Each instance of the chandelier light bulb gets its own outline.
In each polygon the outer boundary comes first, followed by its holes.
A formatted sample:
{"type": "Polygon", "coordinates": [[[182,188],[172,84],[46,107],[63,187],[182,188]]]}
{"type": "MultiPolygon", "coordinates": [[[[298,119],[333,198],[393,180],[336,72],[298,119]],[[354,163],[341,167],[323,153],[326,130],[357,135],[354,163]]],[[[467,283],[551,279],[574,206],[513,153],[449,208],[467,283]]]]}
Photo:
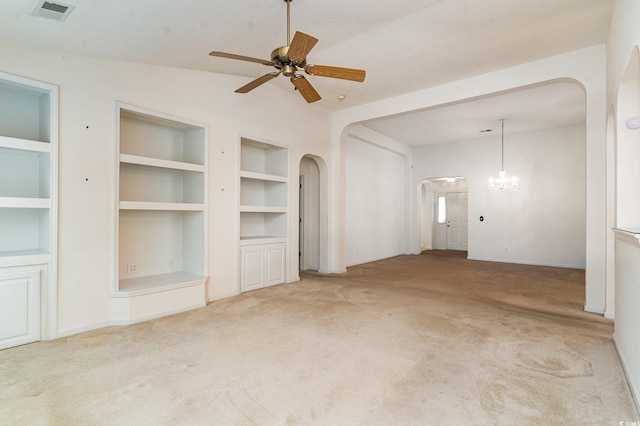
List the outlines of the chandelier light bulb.
{"type": "Polygon", "coordinates": [[[513,191],[518,188],[518,181],[517,177],[509,177],[504,169],[504,119],[501,120],[502,132],[502,141],[501,145],[502,149],[502,168],[498,175],[498,178],[489,178],[488,188],[491,192],[498,193],[504,193],[513,191]]]}
{"type": "Polygon", "coordinates": [[[518,180],[516,176],[508,177],[507,172],[503,170],[499,172],[498,178],[489,178],[489,190],[493,192],[500,193],[510,192],[516,190],[518,187],[518,180]]]}

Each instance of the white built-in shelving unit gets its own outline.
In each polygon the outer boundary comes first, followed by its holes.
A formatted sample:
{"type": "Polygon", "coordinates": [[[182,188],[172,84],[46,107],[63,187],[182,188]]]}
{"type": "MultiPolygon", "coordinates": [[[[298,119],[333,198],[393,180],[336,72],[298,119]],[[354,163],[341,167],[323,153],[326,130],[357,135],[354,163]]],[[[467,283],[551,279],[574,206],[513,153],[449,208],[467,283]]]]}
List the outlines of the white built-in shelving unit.
{"type": "Polygon", "coordinates": [[[203,306],[206,302],[205,284],[208,278],[206,257],[207,253],[207,128],[202,124],[133,106],[118,103],[117,108],[118,161],[117,204],[117,280],[112,296],[112,320],[116,323],[131,323],[203,306]]]}
{"type": "Polygon", "coordinates": [[[0,313],[0,349],[39,340],[43,338],[55,338],[57,328],[56,315],[57,181],[58,90],[56,86],[0,72],[0,313]]]}
{"type": "Polygon", "coordinates": [[[288,175],[289,153],[286,147],[241,137],[240,146],[240,203],[239,207],[240,223],[240,291],[246,291],[286,282],[286,267],[289,185],[288,175]]]}

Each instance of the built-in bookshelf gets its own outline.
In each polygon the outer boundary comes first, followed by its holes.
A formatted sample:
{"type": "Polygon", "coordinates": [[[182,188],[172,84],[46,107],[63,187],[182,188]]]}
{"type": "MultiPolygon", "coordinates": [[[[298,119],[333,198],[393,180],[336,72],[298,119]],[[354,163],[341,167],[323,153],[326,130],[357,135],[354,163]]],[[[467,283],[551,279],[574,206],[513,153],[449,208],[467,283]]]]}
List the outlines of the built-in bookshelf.
{"type": "Polygon", "coordinates": [[[118,131],[117,234],[117,281],[112,294],[112,320],[124,322],[134,322],[205,305],[205,284],[208,278],[206,260],[207,206],[206,179],[207,173],[207,128],[202,124],[129,105],[117,104],[118,131]]]}
{"type": "Polygon", "coordinates": [[[58,90],[56,86],[0,72],[0,312],[0,349],[56,336],[56,320],[57,174],[57,126],[58,90]],[[41,337],[42,324],[47,332],[41,337]]]}
{"type": "Polygon", "coordinates": [[[240,291],[245,291],[285,282],[288,215],[288,172],[289,156],[287,148],[270,143],[241,138],[240,145],[240,202],[239,206],[240,224],[240,291]]]}

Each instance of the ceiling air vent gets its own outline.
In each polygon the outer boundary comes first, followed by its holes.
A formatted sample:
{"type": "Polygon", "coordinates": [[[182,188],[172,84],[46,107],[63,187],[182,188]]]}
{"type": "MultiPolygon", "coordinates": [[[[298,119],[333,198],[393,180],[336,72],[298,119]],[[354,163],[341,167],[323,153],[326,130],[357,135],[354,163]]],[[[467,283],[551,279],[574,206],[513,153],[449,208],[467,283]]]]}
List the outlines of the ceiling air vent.
{"type": "Polygon", "coordinates": [[[57,2],[51,2],[47,1],[39,0],[36,5],[31,15],[59,21],[64,21],[73,10],[74,10],[75,6],[68,5],[57,2]]]}

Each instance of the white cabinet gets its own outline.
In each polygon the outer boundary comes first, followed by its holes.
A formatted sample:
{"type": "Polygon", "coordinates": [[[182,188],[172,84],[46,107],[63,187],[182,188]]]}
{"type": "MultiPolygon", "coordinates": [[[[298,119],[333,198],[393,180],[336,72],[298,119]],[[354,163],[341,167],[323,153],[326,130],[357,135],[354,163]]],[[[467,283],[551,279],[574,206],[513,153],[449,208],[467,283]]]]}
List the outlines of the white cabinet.
{"type": "Polygon", "coordinates": [[[241,247],[241,291],[248,291],[285,282],[286,243],[277,243],[275,244],[268,244],[246,245],[241,247]]]}
{"type": "Polygon", "coordinates": [[[207,202],[206,184],[207,180],[207,127],[201,124],[129,105],[118,104],[118,141],[117,226],[118,244],[117,281],[111,294],[113,322],[132,323],[205,305],[205,284],[208,277],[206,264],[207,202]]]}
{"type": "Polygon", "coordinates": [[[43,317],[46,330],[42,337],[54,339],[56,327],[56,304],[57,190],[57,122],[58,90],[56,86],[0,72],[0,275],[4,277],[14,267],[44,265],[45,275],[41,280],[12,278],[8,281],[4,279],[0,293],[0,342],[12,342],[19,344],[40,339],[40,322],[32,319],[43,317]],[[27,331],[24,338],[8,338],[16,329],[24,330],[25,318],[29,318],[27,331]],[[40,288],[41,282],[46,283],[46,288],[40,288]],[[40,295],[42,289],[42,303],[40,295]]]}
{"type": "Polygon", "coordinates": [[[0,269],[0,311],[2,315],[0,321],[0,350],[7,348],[40,340],[40,268],[31,268],[19,267],[17,268],[6,268],[0,269]]]}
{"type": "Polygon", "coordinates": [[[240,248],[241,252],[240,267],[240,291],[246,291],[270,285],[286,282],[286,254],[287,242],[289,185],[288,174],[289,154],[287,148],[273,144],[242,138],[240,145],[240,201],[239,205],[240,223],[240,248]]]}

